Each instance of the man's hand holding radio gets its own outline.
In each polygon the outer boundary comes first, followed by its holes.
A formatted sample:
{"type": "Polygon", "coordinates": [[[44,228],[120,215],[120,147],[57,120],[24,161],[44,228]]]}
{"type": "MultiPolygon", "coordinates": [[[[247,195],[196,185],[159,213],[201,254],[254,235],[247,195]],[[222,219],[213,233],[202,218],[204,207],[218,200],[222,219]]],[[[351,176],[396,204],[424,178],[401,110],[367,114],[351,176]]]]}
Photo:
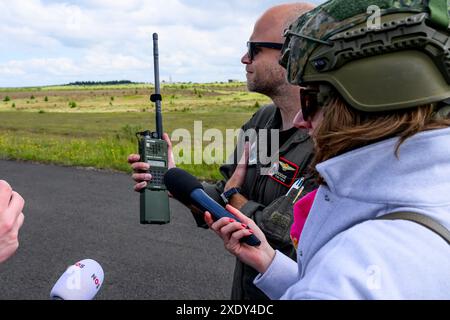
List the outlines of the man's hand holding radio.
{"type": "MultiPolygon", "coordinates": [[[[152,179],[151,175],[148,173],[150,169],[150,165],[144,162],[140,162],[140,155],[136,154],[132,154],[128,157],[128,161],[132,168],[134,172],[132,176],[133,180],[137,182],[134,188],[135,191],[138,192],[147,187],[147,183],[152,179]]],[[[166,132],[163,136],[163,140],[167,142],[168,146],[168,169],[176,167],[173,154],[172,147],[172,143],[168,134],[166,132]]]]}

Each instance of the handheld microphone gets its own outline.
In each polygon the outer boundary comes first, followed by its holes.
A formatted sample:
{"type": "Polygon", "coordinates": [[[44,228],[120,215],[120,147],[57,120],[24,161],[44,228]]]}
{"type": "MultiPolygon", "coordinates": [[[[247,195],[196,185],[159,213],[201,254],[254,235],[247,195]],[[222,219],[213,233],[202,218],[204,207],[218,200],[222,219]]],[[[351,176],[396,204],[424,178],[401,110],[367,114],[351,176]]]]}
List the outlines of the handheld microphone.
{"type": "Polygon", "coordinates": [[[53,300],[93,300],[100,289],[104,279],[104,272],[101,266],[95,260],[87,259],[79,262],[69,267],[59,279],[51,290],[50,297],[53,300]]]}
{"type": "MultiPolygon", "coordinates": [[[[171,194],[179,201],[186,205],[193,205],[205,212],[210,212],[214,220],[216,221],[224,217],[231,218],[241,223],[237,218],[226,210],[218,203],[206,194],[202,185],[196,178],[185,171],[178,168],[172,168],[164,175],[164,183],[171,194]]],[[[258,246],[262,243],[254,234],[241,239],[241,241],[251,246],[258,246]]]]}

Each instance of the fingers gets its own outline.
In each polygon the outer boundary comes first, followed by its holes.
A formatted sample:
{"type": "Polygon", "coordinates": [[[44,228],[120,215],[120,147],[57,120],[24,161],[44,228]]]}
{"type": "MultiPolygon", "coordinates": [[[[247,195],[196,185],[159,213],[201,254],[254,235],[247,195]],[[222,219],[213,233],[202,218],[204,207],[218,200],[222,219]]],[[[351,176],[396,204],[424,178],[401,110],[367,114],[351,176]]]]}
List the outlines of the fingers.
{"type": "Polygon", "coordinates": [[[20,214],[17,219],[16,223],[16,227],[15,227],[17,231],[22,227],[25,219],[25,217],[23,213],[20,213],[20,214]]]}
{"type": "Polygon", "coordinates": [[[250,150],[250,144],[247,142],[244,149],[243,162],[243,163],[246,167],[248,165],[250,150]]]}
{"type": "Polygon", "coordinates": [[[231,223],[237,222],[236,221],[236,220],[228,218],[224,218],[220,219],[211,225],[211,229],[215,231],[220,232],[221,229],[231,223]]]}
{"type": "Polygon", "coordinates": [[[13,190],[11,199],[8,210],[10,210],[14,212],[16,217],[21,213],[24,207],[25,202],[21,195],[16,192],[15,193],[13,190]]]}
{"type": "Polygon", "coordinates": [[[137,183],[134,187],[135,192],[139,192],[141,191],[147,187],[149,181],[151,181],[152,177],[148,172],[150,170],[150,166],[148,163],[140,162],[140,155],[136,154],[133,154],[128,157],[128,161],[131,165],[131,167],[135,173],[132,175],[132,179],[137,183]]]}
{"type": "Polygon", "coordinates": [[[147,163],[140,162],[136,162],[136,163],[131,164],[131,166],[134,172],[140,173],[141,172],[148,172],[150,169],[150,165],[147,163]]]}
{"type": "Polygon", "coordinates": [[[7,209],[11,200],[12,194],[12,187],[5,181],[1,180],[0,183],[0,214],[7,209]]]}
{"type": "Polygon", "coordinates": [[[244,224],[237,222],[230,222],[230,223],[220,229],[220,231],[223,235],[227,235],[229,239],[230,238],[231,238],[235,232],[242,230],[248,230],[248,226],[244,224]]]}
{"type": "Polygon", "coordinates": [[[150,169],[150,165],[147,163],[143,162],[139,162],[140,160],[140,155],[138,154],[130,154],[128,158],[128,163],[131,164],[133,171],[138,172],[146,172],[150,169]]]}
{"type": "Polygon", "coordinates": [[[211,228],[211,227],[214,223],[214,221],[211,214],[209,212],[205,212],[204,217],[204,219],[208,226],[211,228]]]}
{"type": "Polygon", "coordinates": [[[24,199],[16,192],[12,192],[10,203],[6,209],[0,212],[0,234],[6,234],[10,232],[14,227],[19,216],[22,212],[24,205],[24,199]]]}
{"type": "Polygon", "coordinates": [[[172,143],[168,134],[164,132],[163,136],[163,140],[167,142],[168,146],[168,168],[171,169],[176,167],[174,156],[173,154],[172,143]]]}
{"type": "Polygon", "coordinates": [[[137,184],[134,186],[134,190],[137,192],[139,192],[146,188],[148,184],[148,183],[144,181],[145,182],[141,182],[137,184]]]}
{"type": "Polygon", "coordinates": [[[250,150],[250,146],[249,142],[246,142],[244,146],[244,151],[240,160],[238,163],[238,167],[247,167],[247,166],[249,159],[250,150]]]}
{"type": "Polygon", "coordinates": [[[232,187],[241,186],[244,184],[245,178],[247,174],[247,170],[249,158],[249,145],[247,142],[244,147],[244,151],[240,159],[232,176],[228,182],[227,183],[227,187],[231,186],[232,187]]]}
{"type": "Polygon", "coordinates": [[[251,224],[252,220],[246,216],[238,210],[232,206],[231,205],[227,205],[226,208],[227,211],[231,213],[239,220],[244,223],[248,225],[251,224]]]}
{"type": "Polygon", "coordinates": [[[251,235],[255,232],[246,225],[229,218],[223,218],[218,221],[214,224],[210,214],[206,212],[205,216],[205,220],[212,230],[221,237],[224,242],[225,248],[232,253],[236,254],[239,252],[242,245],[241,242],[243,238],[251,235]]]}
{"type": "MultiPolygon", "coordinates": [[[[18,238],[19,230],[22,226],[24,221],[24,216],[22,212],[24,205],[24,200],[17,192],[11,191],[10,201],[7,208],[4,211],[0,212],[0,263],[12,256],[19,246],[18,238]]],[[[8,187],[9,185],[2,184],[2,197],[5,197],[4,192],[9,193],[10,191],[8,187]]]]}
{"type": "Polygon", "coordinates": [[[133,180],[137,182],[138,183],[134,186],[134,190],[137,192],[140,192],[141,190],[146,188],[148,184],[152,179],[152,175],[150,174],[143,174],[137,173],[132,175],[133,180]]]}
{"type": "Polygon", "coordinates": [[[151,174],[141,173],[136,173],[132,175],[133,180],[137,182],[138,183],[151,181],[152,180],[152,176],[151,174]]]}
{"type": "MultiPolygon", "coordinates": [[[[149,174],[150,167],[149,163],[141,162],[140,155],[136,154],[131,154],[128,158],[128,163],[131,164],[131,167],[134,172],[132,179],[137,183],[134,187],[135,192],[140,192],[148,186],[148,182],[152,180],[151,174],[149,174]]],[[[172,150],[172,144],[169,135],[166,133],[163,134],[163,139],[167,142],[168,146],[168,165],[169,169],[174,168],[175,166],[174,158],[172,150]]],[[[172,196],[169,194],[170,198],[172,196]]]]}
{"type": "Polygon", "coordinates": [[[242,229],[236,231],[231,234],[229,242],[226,245],[227,249],[232,249],[236,247],[238,244],[239,246],[243,238],[249,236],[253,234],[253,231],[249,229],[244,228],[240,228],[242,229]]]}
{"type": "Polygon", "coordinates": [[[249,227],[245,224],[240,223],[233,219],[227,218],[223,218],[218,221],[210,226],[211,229],[220,235],[225,242],[229,242],[233,236],[234,233],[241,230],[246,229],[244,230],[249,230],[249,227]]]}
{"type": "Polygon", "coordinates": [[[172,148],[172,143],[168,134],[166,133],[164,133],[163,136],[163,140],[167,142],[169,150],[173,149],[172,148]]]}
{"type": "Polygon", "coordinates": [[[14,242],[18,242],[19,231],[22,226],[24,222],[25,217],[23,213],[21,212],[17,217],[17,218],[14,222],[9,232],[9,236],[14,242]]]}
{"type": "Polygon", "coordinates": [[[128,159],[128,163],[132,164],[139,161],[140,159],[140,155],[136,154],[132,154],[130,155],[129,155],[128,159]]]}
{"type": "Polygon", "coordinates": [[[220,221],[214,222],[214,220],[212,216],[209,212],[205,212],[204,215],[204,219],[207,224],[211,230],[215,232],[223,241],[227,241],[225,237],[221,234],[220,230],[220,226],[226,224],[224,224],[226,219],[224,217],[224,221],[220,221]]]}
{"type": "MultiPolygon", "coordinates": [[[[138,162],[134,162],[136,163],[132,163],[131,167],[135,173],[132,175],[132,179],[137,183],[134,187],[135,192],[139,192],[146,188],[148,184],[148,182],[152,180],[152,175],[148,173],[143,173],[141,172],[148,172],[151,166],[146,163],[138,162]]],[[[129,156],[132,160],[137,158],[138,157],[129,156]]]]}
{"type": "Polygon", "coordinates": [[[19,247],[19,230],[22,226],[24,221],[24,217],[23,213],[20,213],[17,218],[12,227],[5,233],[0,235],[0,263],[4,262],[9,258],[16,252],[19,247]]]}

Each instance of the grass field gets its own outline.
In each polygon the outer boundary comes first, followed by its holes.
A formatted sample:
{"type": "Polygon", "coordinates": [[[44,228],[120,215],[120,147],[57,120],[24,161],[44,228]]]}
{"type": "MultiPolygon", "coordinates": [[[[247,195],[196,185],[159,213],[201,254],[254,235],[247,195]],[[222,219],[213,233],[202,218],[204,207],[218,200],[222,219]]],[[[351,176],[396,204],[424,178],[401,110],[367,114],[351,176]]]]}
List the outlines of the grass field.
{"type": "MultiPolygon", "coordinates": [[[[77,87],[67,86],[34,88],[0,89],[0,158],[28,160],[56,164],[118,170],[126,172],[131,172],[126,160],[128,154],[137,152],[135,132],[145,129],[154,129],[154,106],[149,100],[149,95],[154,91],[150,85],[121,85],[115,86],[77,87]]],[[[163,97],[164,129],[170,135],[175,129],[183,128],[193,133],[194,121],[202,121],[204,130],[215,128],[223,132],[227,129],[238,129],[260,106],[269,102],[266,97],[248,92],[244,83],[222,84],[164,84],[162,90],[163,97]]],[[[219,179],[218,164],[214,165],[201,164],[180,166],[201,178],[211,180],[219,179]]]]}

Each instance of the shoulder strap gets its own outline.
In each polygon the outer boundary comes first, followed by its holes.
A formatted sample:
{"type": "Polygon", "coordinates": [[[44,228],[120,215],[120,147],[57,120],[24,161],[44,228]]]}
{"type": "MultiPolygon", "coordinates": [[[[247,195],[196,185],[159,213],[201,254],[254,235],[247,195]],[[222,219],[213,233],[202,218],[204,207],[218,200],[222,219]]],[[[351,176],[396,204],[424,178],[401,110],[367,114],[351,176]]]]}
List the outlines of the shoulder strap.
{"type": "Polygon", "coordinates": [[[396,212],[398,213],[393,213],[382,216],[377,218],[376,220],[404,220],[414,222],[423,226],[427,228],[435,233],[441,237],[450,245],[450,231],[445,227],[433,219],[427,216],[421,214],[409,212],[396,212]]]}

